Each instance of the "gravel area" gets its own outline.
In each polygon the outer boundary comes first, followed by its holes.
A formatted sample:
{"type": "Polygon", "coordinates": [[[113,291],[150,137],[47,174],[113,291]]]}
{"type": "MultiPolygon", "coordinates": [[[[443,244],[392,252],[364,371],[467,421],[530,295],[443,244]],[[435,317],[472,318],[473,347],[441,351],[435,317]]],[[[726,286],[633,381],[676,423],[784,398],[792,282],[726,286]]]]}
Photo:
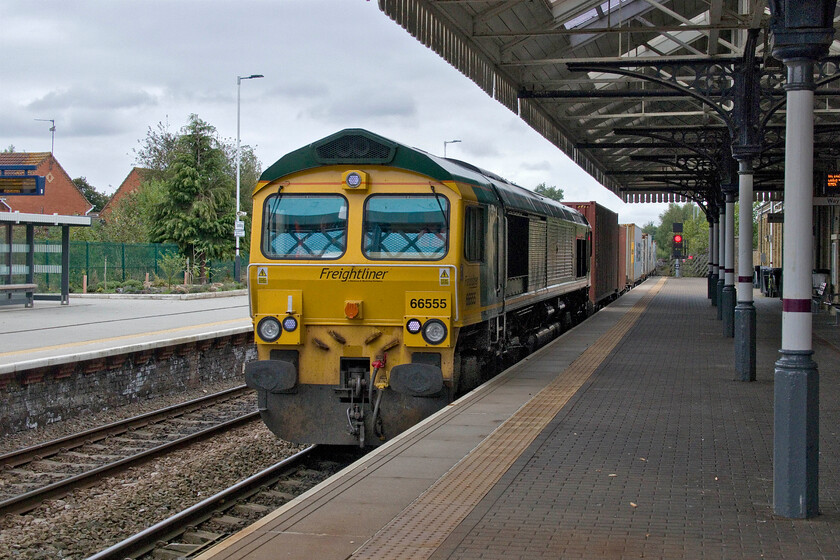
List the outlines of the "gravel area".
{"type": "MultiPolygon", "coordinates": [[[[302,448],[277,439],[259,420],[213,439],[134,468],[119,476],[105,477],[96,484],[60,499],[48,501],[38,509],[21,516],[10,516],[0,519],[0,558],[27,560],[83,559],[176,513],[281,460],[302,448]]],[[[143,413],[238,385],[239,381],[230,381],[164,398],[159,398],[59,423],[40,429],[3,438],[0,453],[52,439],[90,427],[143,413]]]]}
{"type": "MultiPolygon", "coordinates": [[[[35,429],[3,436],[0,440],[0,454],[5,453],[79,432],[88,429],[135,416],[201,397],[244,384],[243,379],[232,379],[165,396],[159,396],[120,407],[89,414],[76,418],[66,420],[35,429]]],[[[256,408],[256,395],[254,400],[256,408]]]]}
{"type": "Polygon", "coordinates": [[[83,559],[176,513],[281,460],[302,448],[279,440],[257,421],[210,441],[199,444],[139,467],[132,468],[123,475],[105,478],[97,484],[60,499],[49,501],[39,508],[23,516],[8,516],[0,520],[0,558],[27,560],[83,559]]]}

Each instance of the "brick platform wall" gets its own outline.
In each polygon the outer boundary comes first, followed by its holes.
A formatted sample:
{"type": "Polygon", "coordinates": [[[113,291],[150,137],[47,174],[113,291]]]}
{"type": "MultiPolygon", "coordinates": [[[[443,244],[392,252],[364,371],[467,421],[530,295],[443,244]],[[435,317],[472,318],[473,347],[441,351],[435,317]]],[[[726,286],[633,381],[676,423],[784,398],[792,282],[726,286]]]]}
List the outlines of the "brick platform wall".
{"type": "Polygon", "coordinates": [[[137,352],[19,372],[0,380],[0,392],[4,404],[0,412],[0,436],[42,426],[84,414],[124,405],[144,399],[173,394],[200,386],[230,379],[241,379],[244,384],[243,364],[258,358],[251,334],[240,334],[185,344],[158,348],[153,351],[137,352]]]}

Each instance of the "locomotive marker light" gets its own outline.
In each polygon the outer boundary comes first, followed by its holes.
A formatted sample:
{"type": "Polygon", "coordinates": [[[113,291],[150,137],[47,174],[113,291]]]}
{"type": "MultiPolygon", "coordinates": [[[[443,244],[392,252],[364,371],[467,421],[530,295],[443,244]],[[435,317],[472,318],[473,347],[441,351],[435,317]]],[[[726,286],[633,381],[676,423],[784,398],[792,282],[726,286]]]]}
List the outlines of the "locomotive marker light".
{"type": "Polygon", "coordinates": [[[407,322],[406,327],[407,331],[412,334],[418,334],[422,327],[422,322],[418,319],[411,319],[407,322]]]}
{"type": "Polygon", "coordinates": [[[237,132],[236,155],[236,205],[234,236],[235,242],[234,279],[238,283],[241,278],[240,237],[244,237],[244,223],[239,219],[245,214],[240,211],[240,170],[241,166],[240,149],[240,101],[241,81],[249,79],[263,78],[264,76],[260,74],[253,74],[249,76],[237,76],[237,132]]]}
{"type": "Polygon", "coordinates": [[[283,321],[283,329],[288,332],[292,332],[296,330],[298,325],[297,321],[294,317],[288,316],[283,321]]]}

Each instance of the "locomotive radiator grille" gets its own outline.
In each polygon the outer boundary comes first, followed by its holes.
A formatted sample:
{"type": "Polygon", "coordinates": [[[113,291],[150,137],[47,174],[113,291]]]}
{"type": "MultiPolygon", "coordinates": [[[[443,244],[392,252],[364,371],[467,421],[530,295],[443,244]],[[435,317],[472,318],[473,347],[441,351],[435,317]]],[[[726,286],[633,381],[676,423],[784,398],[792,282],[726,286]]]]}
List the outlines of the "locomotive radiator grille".
{"type": "Polygon", "coordinates": [[[368,162],[379,160],[383,163],[389,162],[393,158],[394,148],[359,134],[349,134],[316,146],[315,150],[318,158],[325,163],[348,163],[362,160],[368,162]]]}

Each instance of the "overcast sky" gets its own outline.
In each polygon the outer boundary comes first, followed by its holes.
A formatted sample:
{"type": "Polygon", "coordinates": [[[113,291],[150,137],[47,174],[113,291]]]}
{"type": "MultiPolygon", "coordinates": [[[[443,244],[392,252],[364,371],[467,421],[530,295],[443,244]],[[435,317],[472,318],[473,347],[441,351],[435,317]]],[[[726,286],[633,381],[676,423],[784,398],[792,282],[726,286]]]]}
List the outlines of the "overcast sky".
{"type": "Polygon", "coordinates": [[[566,200],[594,200],[619,213],[619,222],[656,223],[666,204],[626,204],[581,170],[558,149],[379,11],[376,0],[73,0],[3,0],[0,42],[0,150],[13,145],[16,151],[50,151],[50,123],[35,119],[55,119],[55,156],[72,178],[83,176],[100,191],[113,193],[135,164],[135,150],[150,128],[164,121],[175,132],[183,126],[192,112],[215,127],[222,138],[236,140],[236,77],[264,73],[264,78],[241,82],[241,143],[252,145],[264,169],[286,153],[347,127],[363,128],[402,143],[442,156],[444,140],[462,140],[447,147],[447,155],[468,161],[530,189],[543,182],[564,189],[566,200]]]}

